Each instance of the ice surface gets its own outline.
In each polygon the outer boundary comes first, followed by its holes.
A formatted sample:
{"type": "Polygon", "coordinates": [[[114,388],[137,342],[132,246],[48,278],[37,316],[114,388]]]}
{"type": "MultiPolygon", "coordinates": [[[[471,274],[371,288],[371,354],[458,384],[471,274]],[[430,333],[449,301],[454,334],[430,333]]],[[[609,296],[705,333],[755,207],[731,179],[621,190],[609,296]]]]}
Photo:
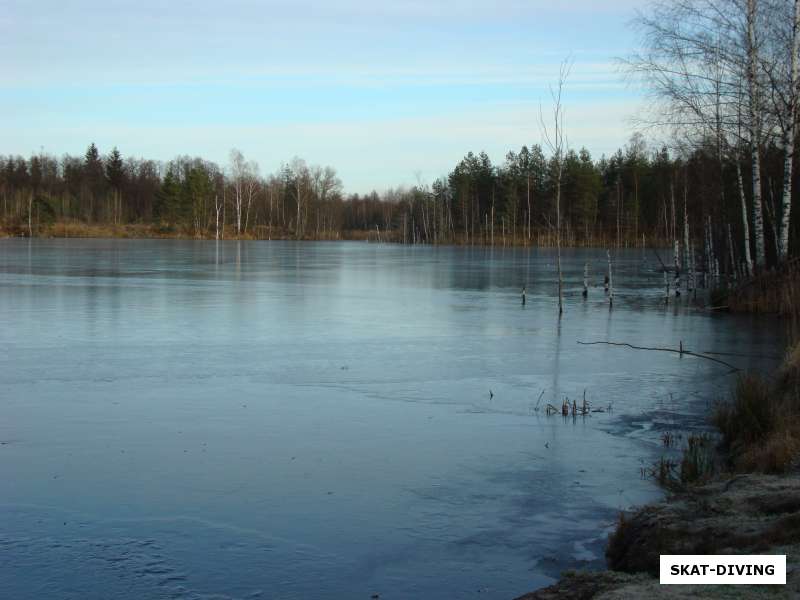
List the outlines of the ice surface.
{"type": "Polygon", "coordinates": [[[744,367],[770,362],[782,343],[781,325],[770,320],[717,315],[663,302],[663,280],[651,251],[633,250],[617,252],[614,309],[610,312],[602,289],[606,251],[565,251],[566,309],[560,324],[557,317],[554,253],[548,250],[409,247],[359,243],[328,243],[105,240],[0,240],[0,598],[370,598],[508,598],[545,584],[565,568],[602,566],[604,536],[620,509],[658,496],[654,483],[640,479],[640,468],[660,456],[658,430],[700,426],[708,405],[727,391],[731,379],[719,365],[691,357],[575,343],[604,340],[756,355],[762,359],[729,358],[744,367]],[[613,405],[613,411],[574,420],[543,415],[544,404],[568,397],[582,400],[584,390],[593,406],[613,405]],[[585,260],[594,285],[586,302],[580,296],[585,260]],[[519,292],[526,285],[528,304],[521,306],[519,292]]]}

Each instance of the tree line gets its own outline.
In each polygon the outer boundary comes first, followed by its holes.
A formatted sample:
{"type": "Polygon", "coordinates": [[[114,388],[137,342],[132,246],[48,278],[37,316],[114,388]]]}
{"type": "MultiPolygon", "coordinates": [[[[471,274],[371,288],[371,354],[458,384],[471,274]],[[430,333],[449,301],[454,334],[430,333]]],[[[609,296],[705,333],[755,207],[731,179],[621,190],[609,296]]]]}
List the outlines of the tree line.
{"type": "Polygon", "coordinates": [[[207,238],[372,239],[407,243],[509,245],[619,246],[665,244],[675,248],[675,265],[697,264],[709,272],[747,275],[797,254],[798,224],[792,210],[797,194],[795,160],[800,82],[798,75],[800,0],[659,0],[637,19],[643,47],[624,62],[631,74],[642,79],[652,93],[656,111],[642,126],[669,132],[667,141],[651,147],[639,132],[614,154],[594,159],[586,148],[532,144],[510,151],[495,164],[485,152],[468,152],[447,174],[431,182],[366,194],[346,194],[335,170],[293,159],[273,173],[261,174],[258,164],[232,149],[226,165],[183,155],[165,163],[122,156],[116,147],[104,156],[93,143],[82,156],[0,156],[0,218],[3,229],[20,235],[58,234],[57,224],[75,224],[149,227],[151,232],[207,238]]]}
{"type": "MultiPolygon", "coordinates": [[[[4,228],[35,236],[39,227],[69,221],[91,224],[146,224],[196,237],[290,237],[306,239],[330,239],[353,234],[409,243],[434,243],[551,245],[556,230],[554,161],[536,144],[508,152],[502,164],[494,165],[486,152],[468,153],[447,175],[429,183],[377,193],[346,195],[334,168],[311,166],[296,158],[271,174],[261,176],[258,165],[234,149],[225,168],[204,159],[182,156],[166,163],[123,157],[116,148],[103,157],[93,143],[82,157],[45,155],[0,157],[0,195],[4,228]]],[[[611,156],[594,161],[587,149],[564,151],[561,171],[560,232],[566,245],[627,245],[674,240],[680,233],[684,211],[689,214],[693,237],[700,235],[707,215],[716,223],[730,221],[741,238],[741,225],[734,218],[739,212],[739,183],[749,188],[750,165],[745,156],[725,155],[722,164],[711,140],[683,156],[663,147],[649,151],[642,134],[635,134],[626,146],[611,156]]],[[[765,230],[773,240],[780,232],[779,203],[782,193],[783,151],[773,142],[762,151],[762,184],[766,191],[765,230]]],[[[767,249],[776,257],[777,245],[767,249]]]]}

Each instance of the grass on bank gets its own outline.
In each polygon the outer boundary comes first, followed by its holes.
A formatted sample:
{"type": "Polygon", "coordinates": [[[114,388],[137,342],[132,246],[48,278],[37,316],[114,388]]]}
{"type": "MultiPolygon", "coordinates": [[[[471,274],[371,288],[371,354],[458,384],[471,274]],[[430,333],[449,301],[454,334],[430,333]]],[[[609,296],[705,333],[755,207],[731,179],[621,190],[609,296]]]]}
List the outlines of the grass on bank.
{"type": "MultiPolygon", "coordinates": [[[[514,232],[495,229],[494,233],[487,229],[466,233],[449,230],[440,235],[431,233],[417,239],[410,230],[401,228],[321,229],[309,226],[299,239],[311,241],[337,240],[436,245],[555,248],[558,241],[555,232],[549,227],[536,227],[528,234],[519,230],[514,232]]],[[[56,220],[28,223],[24,218],[0,222],[0,237],[75,238],[137,238],[216,239],[215,226],[196,229],[192,225],[161,222],[88,222],[81,220],[56,220]]],[[[634,248],[645,247],[671,248],[673,243],[658,236],[638,236],[627,232],[620,237],[608,232],[566,230],[562,232],[560,243],[562,247],[579,248],[634,248]]],[[[298,233],[289,226],[258,224],[238,234],[229,222],[224,228],[223,238],[227,240],[298,240],[298,233]]]]}
{"type": "Polygon", "coordinates": [[[722,449],[727,453],[730,466],[736,472],[784,473],[796,466],[800,452],[800,344],[796,344],[787,354],[786,358],[773,379],[767,379],[760,375],[748,374],[739,379],[732,402],[718,405],[712,421],[722,434],[722,449]]]}
{"type": "Polygon", "coordinates": [[[749,279],[730,289],[721,289],[712,291],[711,304],[718,307],[724,307],[732,312],[747,313],[778,314],[800,320],[800,257],[786,261],[776,268],[761,273],[749,279]]]}
{"type": "Polygon", "coordinates": [[[705,483],[722,472],[783,474],[800,465],[800,343],[792,347],[773,378],[751,373],[739,377],[730,402],[718,403],[710,417],[720,435],[694,434],[688,436],[679,460],[663,457],[651,472],[662,487],[674,490],[684,489],[688,486],[705,483]]]}

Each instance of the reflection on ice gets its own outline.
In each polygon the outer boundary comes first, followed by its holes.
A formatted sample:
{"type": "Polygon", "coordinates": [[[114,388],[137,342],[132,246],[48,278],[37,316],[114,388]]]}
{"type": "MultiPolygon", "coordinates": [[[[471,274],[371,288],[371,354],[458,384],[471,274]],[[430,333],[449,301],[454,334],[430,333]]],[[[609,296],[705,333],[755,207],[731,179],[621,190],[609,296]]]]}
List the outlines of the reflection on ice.
{"type": "Polygon", "coordinates": [[[664,307],[661,275],[636,251],[618,251],[615,261],[613,311],[604,296],[605,251],[564,251],[566,314],[558,322],[553,252],[521,249],[437,248],[348,243],[225,242],[94,240],[0,240],[0,461],[4,485],[0,517],[0,597],[157,597],[290,598],[391,597],[507,598],[544,584],[568,566],[601,566],[604,535],[621,509],[659,494],[638,472],[659,454],[659,431],[702,426],[705,407],[725,390],[731,377],[712,362],[622,348],[581,346],[576,340],[605,340],[723,352],[747,351],[748,356],[724,358],[744,368],[776,353],[782,333],[774,322],[708,314],[681,303],[664,307]],[[615,407],[572,420],[533,408],[584,397],[594,407],[615,407]],[[584,263],[589,263],[589,297],[582,299],[584,263]]]}

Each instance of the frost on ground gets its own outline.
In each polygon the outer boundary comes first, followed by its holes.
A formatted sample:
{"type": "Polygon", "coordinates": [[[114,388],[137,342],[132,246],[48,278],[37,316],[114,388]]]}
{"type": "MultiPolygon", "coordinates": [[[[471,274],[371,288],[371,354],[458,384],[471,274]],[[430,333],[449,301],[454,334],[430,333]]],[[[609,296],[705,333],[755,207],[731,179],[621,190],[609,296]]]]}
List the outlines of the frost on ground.
{"type": "Polygon", "coordinates": [[[749,474],[713,482],[640,509],[630,517],[623,519],[609,542],[607,553],[610,571],[596,573],[568,572],[554,585],[523,596],[519,600],[583,599],[616,600],[639,598],[795,598],[800,596],[800,473],[795,472],[785,476],[749,474]],[[787,554],[787,586],[661,586],[658,581],[659,558],[660,554],[787,554]]]}

